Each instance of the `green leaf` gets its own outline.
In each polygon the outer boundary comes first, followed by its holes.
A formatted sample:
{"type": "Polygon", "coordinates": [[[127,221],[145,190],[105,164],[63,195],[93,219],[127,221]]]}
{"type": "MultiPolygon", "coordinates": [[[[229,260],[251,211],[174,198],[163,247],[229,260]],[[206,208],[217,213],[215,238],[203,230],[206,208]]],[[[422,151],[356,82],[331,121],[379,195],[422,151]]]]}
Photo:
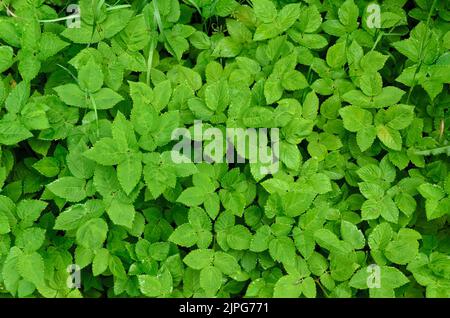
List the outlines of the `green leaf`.
{"type": "Polygon", "coordinates": [[[273,298],[298,298],[302,293],[302,286],[300,282],[299,278],[293,275],[287,275],[280,278],[276,283],[274,287],[273,298]]]}
{"type": "Polygon", "coordinates": [[[340,22],[350,30],[356,28],[357,26],[357,21],[359,13],[359,11],[358,7],[354,2],[353,0],[346,0],[340,7],[338,11],[338,14],[340,22]]]}
{"type": "MultiPolygon", "coordinates": [[[[310,206],[315,197],[315,193],[311,191],[305,191],[303,192],[297,191],[293,192],[289,192],[283,195],[282,196],[282,203],[283,209],[286,215],[291,217],[295,217],[305,212],[310,206]]],[[[311,181],[313,186],[315,185],[320,187],[314,189],[314,191],[318,191],[323,192],[324,189],[327,193],[329,183],[329,179],[325,181],[315,177],[311,181]],[[320,181],[324,181],[324,184],[318,184],[322,182],[320,181]]]]}
{"type": "Polygon", "coordinates": [[[424,197],[429,200],[438,200],[442,199],[445,195],[444,191],[443,190],[439,185],[427,183],[422,183],[418,188],[419,193],[424,197]]]}
{"type": "Polygon", "coordinates": [[[318,245],[326,249],[331,252],[333,251],[336,252],[343,252],[347,250],[336,235],[337,234],[335,234],[329,230],[325,229],[319,229],[314,232],[314,237],[318,245]]]}
{"type": "Polygon", "coordinates": [[[385,116],[386,126],[396,130],[406,129],[412,122],[414,118],[414,106],[402,105],[401,103],[400,105],[396,105],[389,107],[384,116],[385,116]]]}
{"type": "Polygon", "coordinates": [[[70,45],[70,44],[60,39],[56,34],[49,32],[43,32],[40,39],[39,43],[39,47],[40,51],[39,52],[38,57],[41,61],[49,58],[53,56],[65,48],[70,45]]]}
{"type": "Polygon", "coordinates": [[[308,268],[311,272],[313,274],[317,276],[320,276],[326,271],[328,267],[328,263],[326,259],[319,253],[315,252],[313,252],[307,260],[308,268]]]}
{"type": "Polygon", "coordinates": [[[182,66],[176,66],[169,71],[167,75],[168,75],[169,79],[178,84],[186,84],[193,90],[198,90],[202,87],[202,83],[201,76],[195,71],[189,68],[182,66]]]}
{"type": "Polygon", "coordinates": [[[85,93],[75,84],[66,84],[53,88],[57,93],[59,97],[62,101],[68,105],[83,108],[89,107],[87,105],[87,97],[85,93]]]}
{"type": "Polygon", "coordinates": [[[381,214],[382,205],[377,200],[371,199],[369,199],[363,203],[362,208],[361,206],[362,218],[364,220],[368,220],[377,219],[381,214]]]}
{"type": "Polygon", "coordinates": [[[347,102],[356,106],[360,106],[360,107],[365,108],[378,107],[374,105],[373,104],[373,100],[375,100],[376,96],[372,98],[368,96],[367,96],[362,92],[358,90],[351,90],[342,95],[342,99],[347,102]]]}
{"type": "Polygon", "coordinates": [[[277,78],[273,77],[269,77],[269,79],[265,82],[264,89],[264,95],[266,99],[267,104],[271,104],[279,100],[282,96],[283,92],[283,88],[280,82],[277,78]]]}
{"type": "Polygon", "coordinates": [[[66,158],[67,165],[72,175],[78,178],[83,179],[88,179],[92,177],[95,169],[96,163],[88,159],[83,155],[82,151],[86,150],[87,148],[83,143],[82,147],[80,143],[80,146],[75,150],[69,153],[66,158]]]}
{"type": "Polygon", "coordinates": [[[91,58],[87,63],[80,68],[78,75],[78,81],[80,88],[88,92],[92,93],[98,91],[103,85],[104,76],[100,66],[91,58]]]}
{"type": "Polygon", "coordinates": [[[382,202],[381,216],[386,220],[393,223],[398,223],[399,217],[399,211],[396,205],[392,199],[388,197],[385,197],[382,202]]]}
{"type": "Polygon", "coordinates": [[[62,177],[47,185],[47,187],[51,192],[60,197],[70,202],[78,202],[86,198],[87,194],[86,191],[86,184],[85,180],[80,179],[73,177],[62,177]]]}
{"type": "Polygon", "coordinates": [[[200,271],[200,287],[201,287],[205,290],[207,294],[212,295],[213,295],[219,290],[222,285],[222,275],[221,271],[217,268],[213,266],[207,266],[200,271]]]}
{"type": "Polygon", "coordinates": [[[346,221],[342,221],[341,224],[341,233],[343,240],[349,243],[353,246],[354,249],[360,249],[364,248],[365,244],[365,239],[364,235],[361,230],[358,229],[357,226],[351,223],[346,221]]]}
{"type": "Polygon", "coordinates": [[[296,170],[299,168],[301,160],[301,155],[296,145],[293,145],[286,142],[282,142],[280,145],[280,159],[289,169],[296,170]]]}
{"type": "Polygon", "coordinates": [[[291,264],[295,259],[295,247],[293,242],[290,238],[286,237],[279,237],[271,240],[269,244],[269,252],[272,258],[276,261],[281,262],[285,264],[291,264]]]}
{"type": "Polygon", "coordinates": [[[302,293],[308,298],[316,298],[317,291],[316,288],[316,283],[312,277],[307,277],[302,281],[301,285],[302,293]]]}
{"type": "Polygon", "coordinates": [[[396,104],[400,101],[402,97],[405,93],[404,91],[396,87],[392,86],[385,86],[387,87],[383,87],[382,92],[378,95],[373,97],[373,105],[372,107],[380,108],[390,106],[396,104]]]}
{"type": "Polygon", "coordinates": [[[368,96],[376,96],[382,93],[382,80],[381,75],[377,72],[374,72],[370,73],[365,73],[361,76],[360,81],[360,87],[364,94],[368,96]]]}
{"type": "Polygon", "coordinates": [[[167,257],[169,252],[170,246],[168,242],[158,242],[150,245],[148,250],[149,252],[150,257],[151,257],[156,260],[161,261],[165,260],[167,257]]]}
{"type": "Polygon", "coordinates": [[[108,215],[114,224],[124,226],[128,228],[132,227],[136,212],[133,205],[129,203],[123,201],[118,198],[114,198],[111,202],[110,206],[107,210],[108,215]]]}
{"type": "Polygon", "coordinates": [[[204,203],[204,207],[206,211],[211,219],[215,219],[219,213],[220,211],[220,201],[219,196],[215,193],[209,193],[206,197],[204,203]]]}
{"type": "Polygon", "coordinates": [[[11,230],[11,229],[7,215],[2,212],[0,214],[0,234],[6,234],[10,232],[11,230]]]}
{"type": "Polygon", "coordinates": [[[84,205],[78,204],[79,205],[74,205],[65,210],[60,214],[57,217],[55,221],[54,229],[61,230],[72,230],[76,229],[80,226],[85,219],[86,214],[87,216],[87,211],[84,205]]]}
{"type": "Polygon", "coordinates": [[[399,132],[398,131],[386,126],[382,125],[378,125],[377,128],[377,135],[384,145],[391,149],[399,151],[402,149],[402,138],[399,132]]]}
{"type": "Polygon", "coordinates": [[[346,47],[345,42],[340,42],[330,47],[327,52],[326,56],[326,60],[329,66],[333,68],[338,68],[343,66],[346,62],[346,57],[345,53],[346,47]]]}
{"type": "Polygon", "coordinates": [[[395,239],[388,244],[385,249],[385,254],[387,258],[392,262],[396,264],[404,265],[410,262],[415,258],[418,253],[419,245],[417,239],[409,237],[399,237],[395,239]]]}
{"type": "Polygon", "coordinates": [[[254,12],[257,18],[261,21],[265,23],[269,23],[274,21],[277,17],[277,11],[275,6],[273,2],[269,0],[252,0],[254,12]]]}
{"type": "Polygon", "coordinates": [[[98,141],[95,144],[91,149],[87,150],[84,154],[87,158],[96,162],[102,165],[115,165],[127,158],[124,152],[120,150],[116,142],[111,138],[103,138],[98,141]]]}
{"type": "Polygon", "coordinates": [[[388,58],[388,56],[382,54],[376,51],[370,51],[361,58],[360,63],[361,68],[366,72],[374,72],[378,71],[382,69],[385,63],[388,58]]]}
{"type": "Polygon", "coordinates": [[[78,244],[88,249],[95,250],[101,248],[106,239],[108,230],[108,225],[103,219],[99,218],[93,218],[85,223],[77,230],[76,235],[76,240],[78,244]]]}
{"type": "Polygon", "coordinates": [[[284,74],[282,80],[282,86],[287,90],[293,91],[302,89],[307,88],[309,84],[304,76],[301,72],[294,70],[292,70],[285,73],[284,74]]]}
{"type": "Polygon", "coordinates": [[[272,238],[271,231],[270,227],[266,225],[261,227],[260,227],[253,236],[251,240],[249,249],[252,251],[257,252],[261,252],[268,249],[269,243],[272,238]]]}
{"type": "Polygon", "coordinates": [[[121,101],[124,100],[122,96],[111,89],[109,88],[101,88],[100,90],[92,94],[92,97],[95,102],[95,107],[92,101],[86,105],[92,109],[98,108],[96,109],[100,110],[103,110],[112,108],[121,101]]]}
{"type": "Polygon", "coordinates": [[[0,73],[2,73],[8,69],[10,68],[14,61],[13,60],[13,55],[14,53],[12,48],[8,46],[1,46],[0,49],[0,73]]]}
{"type": "Polygon", "coordinates": [[[0,123],[0,145],[12,145],[16,144],[33,136],[33,134],[21,124],[18,122],[7,122],[3,120],[0,123]]]}
{"type": "Polygon", "coordinates": [[[273,23],[262,24],[258,26],[254,34],[253,41],[261,41],[274,38],[281,33],[280,32],[280,31],[277,24],[275,22],[271,22],[273,23]]]}
{"type": "Polygon", "coordinates": [[[214,266],[219,269],[223,273],[227,275],[232,275],[236,273],[241,270],[241,268],[238,263],[236,259],[236,258],[231,255],[224,252],[215,252],[214,259],[214,266]]]}
{"type": "Polygon", "coordinates": [[[197,234],[197,233],[194,229],[188,222],[177,227],[174,231],[170,236],[168,240],[178,245],[185,247],[190,247],[196,244],[198,239],[197,234]]]}
{"type": "Polygon", "coordinates": [[[10,93],[5,101],[5,105],[8,112],[15,113],[19,113],[23,108],[26,104],[29,98],[30,94],[30,84],[25,81],[22,81],[14,87],[10,93]]]}
{"type": "Polygon", "coordinates": [[[414,62],[418,62],[420,57],[419,58],[420,50],[419,43],[418,43],[412,39],[408,39],[396,42],[395,42],[391,45],[402,54],[406,56],[411,60],[414,62]]]}
{"type": "Polygon", "coordinates": [[[368,240],[369,247],[373,250],[383,250],[386,246],[391,240],[394,234],[392,228],[389,224],[384,222],[385,223],[381,223],[374,227],[372,231],[369,235],[368,240]]]}
{"type": "Polygon", "coordinates": [[[281,29],[284,31],[288,30],[297,20],[300,16],[301,10],[299,5],[294,3],[292,4],[288,4],[281,9],[278,14],[277,19],[281,29]]]}
{"type": "Polygon", "coordinates": [[[100,275],[106,271],[108,267],[109,261],[109,251],[106,249],[102,248],[97,251],[95,255],[92,263],[92,267],[93,275],[96,276],[100,275]]]}
{"type": "Polygon", "coordinates": [[[20,278],[21,278],[17,267],[18,259],[22,256],[23,252],[17,247],[12,247],[9,252],[6,258],[2,268],[2,275],[4,282],[5,288],[12,294],[16,294],[20,278]]]}
{"type": "Polygon", "coordinates": [[[283,180],[275,178],[271,178],[261,183],[265,190],[271,194],[273,193],[277,193],[281,194],[288,191],[289,189],[289,183],[283,180]]]}
{"type": "Polygon", "coordinates": [[[33,168],[37,170],[38,172],[47,177],[54,177],[59,174],[60,168],[59,161],[56,159],[52,157],[45,157],[33,164],[33,168]]]}
{"type": "Polygon", "coordinates": [[[30,199],[25,199],[20,201],[17,205],[17,216],[22,220],[21,224],[23,228],[31,226],[40,216],[44,209],[45,210],[49,203],[43,201],[30,199]]]}
{"type": "Polygon", "coordinates": [[[28,82],[32,80],[38,75],[41,68],[41,62],[34,56],[30,54],[26,54],[23,58],[19,60],[18,68],[23,80],[28,82]]]}
{"type": "Polygon", "coordinates": [[[228,32],[233,40],[240,43],[250,42],[252,38],[252,34],[250,30],[241,22],[235,20],[229,19],[227,19],[226,22],[228,32]]]}
{"type": "Polygon", "coordinates": [[[158,83],[154,88],[154,93],[153,97],[152,104],[155,108],[156,111],[158,112],[165,108],[169,102],[172,92],[171,82],[168,80],[158,83]]]}
{"type": "MultiPolygon", "coordinates": [[[[397,268],[386,266],[379,267],[380,279],[379,278],[380,287],[385,288],[390,288],[394,289],[402,286],[409,282],[408,278],[399,270],[397,268]]],[[[354,274],[349,283],[351,287],[359,289],[369,289],[368,281],[370,285],[372,282],[372,276],[376,274],[376,270],[369,267],[364,267],[354,274]]]]}
{"type": "MultiPolygon", "coordinates": [[[[128,83],[130,87],[130,95],[132,100],[134,104],[134,106],[144,106],[150,104],[153,99],[153,91],[149,86],[144,83],[140,82],[135,82],[129,81],[128,83]]],[[[152,110],[154,109],[153,108],[147,108],[145,109],[152,110]]]]}
{"type": "Polygon", "coordinates": [[[361,108],[357,106],[348,106],[341,109],[340,108],[339,113],[343,119],[345,129],[346,129],[352,132],[357,132],[362,130],[371,126],[372,122],[372,114],[368,111],[361,108]]]}
{"type": "Polygon", "coordinates": [[[221,112],[228,106],[229,102],[229,91],[227,82],[222,81],[220,82],[216,82],[207,86],[205,93],[205,98],[206,106],[210,109],[217,112],[221,112]]]}
{"type": "Polygon", "coordinates": [[[410,194],[406,193],[399,193],[395,198],[395,203],[398,207],[401,212],[408,216],[412,216],[412,215],[416,209],[417,205],[416,201],[410,194]]]}
{"type": "Polygon", "coordinates": [[[315,247],[316,243],[313,234],[309,231],[302,231],[298,228],[294,228],[293,232],[295,245],[302,256],[307,259],[313,254],[315,247]]]}
{"type": "Polygon", "coordinates": [[[371,147],[377,136],[377,129],[374,127],[366,127],[368,128],[364,128],[357,132],[356,139],[358,145],[361,151],[365,151],[369,149],[371,147]]]}
{"type": "Polygon", "coordinates": [[[448,197],[439,201],[433,200],[427,200],[425,203],[425,208],[428,221],[429,220],[431,220],[439,218],[447,214],[448,214],[449,209],[450,205],[450,198],[448,197]]]}
{"type": "Polygon", "coordinates": [[[197,206],[203,203],[205,198],[204,195],[205,195],[203,189],[202,189],[198,187],[192,187],[185,189],[180,195],[176,201],[184,204],[188,206],[197,206]]]}
{"type": "Polygon", "coordinates": [[[118,164],[117,169],[117,174],[118,180],[122,188],[127,195],[131,193],[141,179],[142,171],[142,166],[140,158],[136,155],[128,154],[125,159],[118,164]]]}
{"type": "Polygon", "coordinates": [[[34,252],[26,255],[26,253],[22,254],[18,257],[17,266],[18,271],[23,278],[31,282],[38,287],[42,287],[45,283],[44,278],[45,265],[42,257],[38,252],[34,252]]]}
{"type": "Polygon", "coordinates": [[[319,105],[319,101],[317,96],[313,90],[306,95],[305,100],[303,104],[303,109],[302,114],[305,119],[314,120],[317,116],[319,105]]]}
{"type": "MultiPolygon", "coordinates": [[[[301,31],[310,33],[313,32],[317,31],[317,30],[320,26],[322,22],[322,18],[319,11],[318,10],[316,5],[311,5],[306,8],[304,7],[300,8],[300,18],[298,22],[297,23],[298,27],[301,31]]],[[[284,8],[283,8],[280,13],[280,18],[281,16],[281,12],[282,12],[284,8]]]]}
{"type": "Polygon", "coordinates": [[[245,250],[249,248],[252,236],[250,232],[245,226],[239,225],[234,225],[229,231],[227,235],[227,242],[229,246],[230,247],[237,250],[245,250]]]}
{"type": "Polygon", "coordinates": [[[193,269],[200,270],[212,264],[214,256],[214,251],[209,249],[196,249],[198,250],[193,250],[187,254],[183,260],[184,263],[188,266],[193,269]]]}
{"type": "Polygon", "coordinates": [[[162,287],[160,280],[155,276],[145,275],[140,275],[138,276],[139,288],[140,290],[145,296],[150,297],[156,297],[161,295],[161,291],[162,287]]]}

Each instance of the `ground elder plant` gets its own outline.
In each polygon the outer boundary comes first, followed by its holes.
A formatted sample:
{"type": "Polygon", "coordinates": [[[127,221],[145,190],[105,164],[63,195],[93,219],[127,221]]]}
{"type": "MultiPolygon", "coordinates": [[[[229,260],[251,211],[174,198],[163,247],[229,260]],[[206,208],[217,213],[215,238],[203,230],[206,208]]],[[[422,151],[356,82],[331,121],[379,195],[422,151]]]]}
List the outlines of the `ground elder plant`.
{"type": "Polygon", "coordinates": [[[0,13],[0,296],[10,297],[450,297],[450,52],[450,2],[437,0],[386,0],[379,3],[355,0],[151,0],[81,0],[78,4],[57,0],[1,0],[0,13]],[[270,161],[254,154],[262,151],[270,161]]]}

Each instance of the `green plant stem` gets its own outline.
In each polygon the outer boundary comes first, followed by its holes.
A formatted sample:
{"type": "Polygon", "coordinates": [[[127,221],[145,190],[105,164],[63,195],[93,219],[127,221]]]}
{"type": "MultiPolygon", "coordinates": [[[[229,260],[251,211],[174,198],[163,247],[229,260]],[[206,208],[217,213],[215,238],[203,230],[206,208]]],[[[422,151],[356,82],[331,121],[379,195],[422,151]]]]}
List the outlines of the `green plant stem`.
{"type": "Polygon", "coordinates": [[[152,68],[154,51],[156,47],[156,43],[155,39],[156,33],[154,37],[153,35],[150,44],[148,55],[147,66],[146,82],[150,87],[151,70],[152,68]]]}
{"type": "Polygon", "coordinates": [[[437,0],[434,0],[427,18],[426,26],[425,35],[422,39],[419,50],[419,62],[417,68],[416,68],[413,76],[412,85],[409,90],[407,98],[406,104],[408,104],[414,87],[415,87],[415,83],[416,77],[423,63],[423,51],[425,42],[428,36],[429,26],[432,14],[434,10],[437,0]]]}
{"type": "Polygon", "coordinates": [[[97,106],[95,100],[90,92],[89,94],[88,92],[88,96],[93,106],[95,115],[96,125],[96,129],[97,137],[99,137],[99,124],[98,115],[97,106]]]}

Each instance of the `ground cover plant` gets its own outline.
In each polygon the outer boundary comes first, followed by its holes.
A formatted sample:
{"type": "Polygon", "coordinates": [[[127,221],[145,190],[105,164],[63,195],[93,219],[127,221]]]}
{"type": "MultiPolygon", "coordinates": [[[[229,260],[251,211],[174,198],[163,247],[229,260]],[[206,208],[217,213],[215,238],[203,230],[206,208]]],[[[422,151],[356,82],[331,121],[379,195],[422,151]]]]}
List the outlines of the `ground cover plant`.
{"type": "MultiPolygon", "coordinates": [[[[450,94],[450,13],[448,0],[386,0],[379,3],[354,0],[246,0],[145,0],[127,1],[81,0],[78,4],[60,0],[1,0],[0,9],[0,297],[450,297],[450,94]],[[250,161],[251,149],[236,147],[241,160],[234,163],[195,159],[196,154],[186,155],[183,163],[173,162],[173,132],[180,127],[191,133],[199,120],[205,128],[256,128],[278,129],[277,165],[250,161]]],[[[205,139],[201,149],[218,143],[205,139]]]]}

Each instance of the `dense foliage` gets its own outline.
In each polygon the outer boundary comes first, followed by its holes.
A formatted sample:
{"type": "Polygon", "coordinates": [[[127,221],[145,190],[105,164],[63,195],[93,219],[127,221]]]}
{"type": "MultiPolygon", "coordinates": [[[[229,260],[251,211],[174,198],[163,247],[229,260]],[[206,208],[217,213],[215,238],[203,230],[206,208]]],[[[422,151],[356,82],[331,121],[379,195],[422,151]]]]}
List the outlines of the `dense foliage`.
{"type": "MultiPolygon", "coordinates": [[[[450,96],[450,11],[446,0],[385,0],[380,6],[380,26],[369,26],[377,21],[377,10],[367,10],[369,2],[356,0],[246,0],[131,0],[127,1],[81,0],[79,5],[81,20],[67,12],[64,0],[4,0],[0,2],[0,295],[7,297],[213,297],[450,297],[450,96]],[[196,162],[174,163],[170,155],[175,141],[170,137],[177,127],[192,129],[195,120],[202,120],[204,127],[280,128],[279,170],[267,175],[261,173],[261,162],[223,163],[196,162]],[[80,271],[80,288],[73,284],[80,271]]],[[[241,149],[239,156],[248,159],[249,153],[241,149]]]]}

